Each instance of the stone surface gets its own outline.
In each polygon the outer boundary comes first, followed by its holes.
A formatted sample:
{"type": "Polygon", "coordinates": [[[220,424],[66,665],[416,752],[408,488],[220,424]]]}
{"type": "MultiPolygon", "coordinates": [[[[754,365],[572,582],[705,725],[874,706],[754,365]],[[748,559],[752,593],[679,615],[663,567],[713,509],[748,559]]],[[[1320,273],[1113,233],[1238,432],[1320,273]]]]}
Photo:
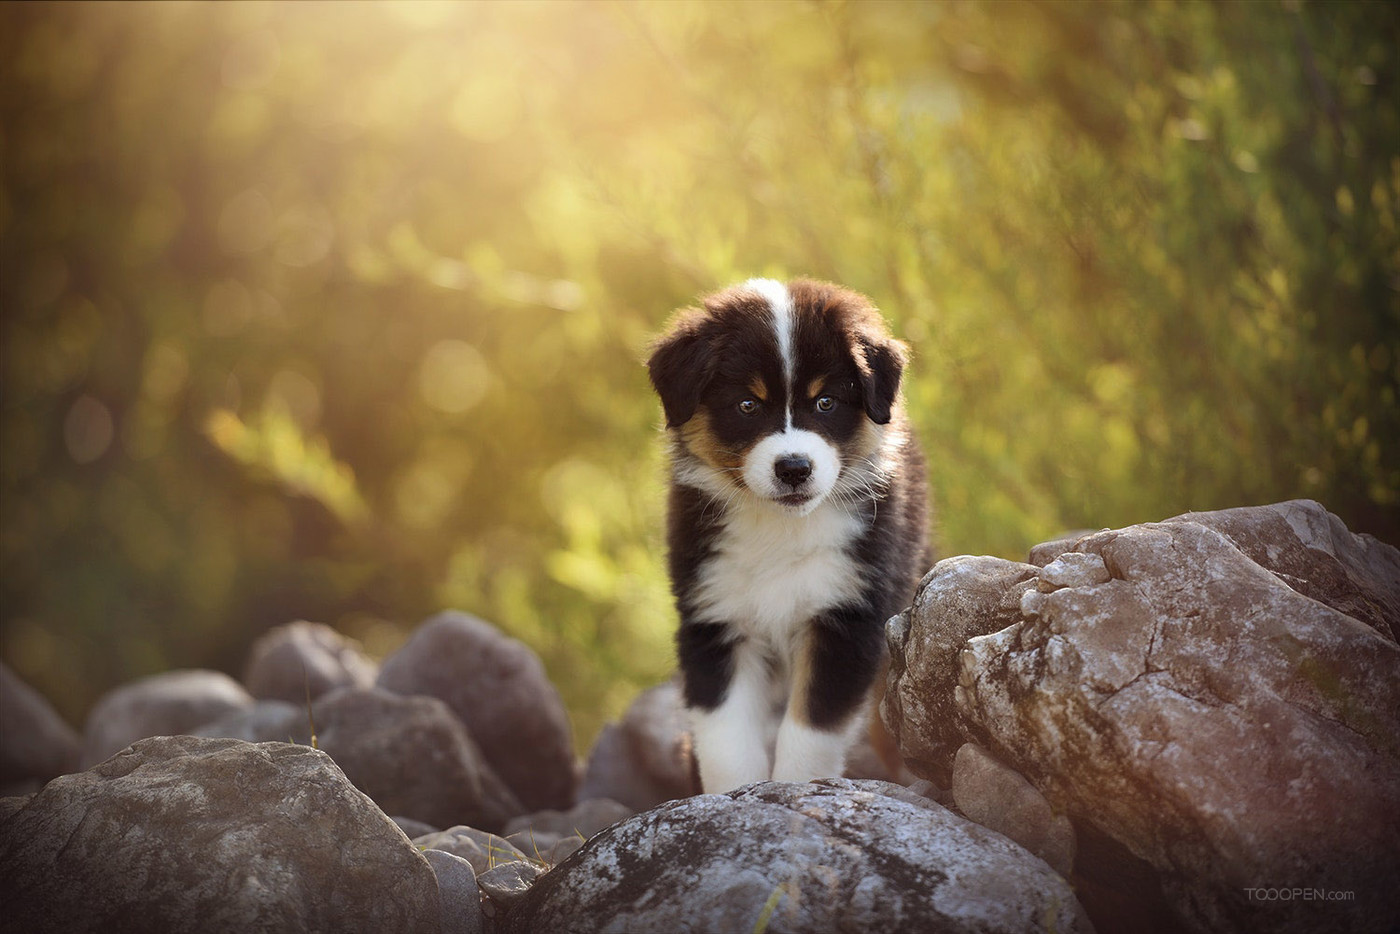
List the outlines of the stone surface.
{"type": "Polygon", "coordinates": [[[429,827],[444,827],[465,823],[494,830],[525,810],[493,772],[458,718],[439,700],[427,696],[406,697],[378,689],[342,688],[326,693],[312,704],[310,711],[277,701],[268,701],[200,729],[201,735],[227,735],[250,741],[288,741],[311,746],[313,723],[316,747],[330,754],[356,786],[370,795],[386,813],[423,822],[429,827]]]}
{"type": "Polygon", "coordinates": [[[963,740],[975,742],[1035,785],[1055,809],[1068,813],[1080,838],[1079,874],[1087,851],[1105,864],[1143,863],[1179,927],[1207,930],[1385,930],[1400,913],[1400,892],[1392,884],[1400,866],[1400,659],[1392,594],[1400,577],[1400,553],[1365,536],[1354,536],[1314,503],[1286,503],[1101,532],[1076,541],[1076,552],[1100,557],[1111,579],[1027,596],[1036,568],[987,558],[938,565],[903,627],[891,631],[895,661],[886,715],[897,718],[901,745],[917,770],[934,777],[963,740]],[[1260,887],[1355,893],[1352,899],[1259,900],[1251,896],[1260,887]],[[945,597],[968,580],[967,561],[979,568],[971,595],[945,597]]]}
{"type": "MultiPolygon", "coordinates": [[[[524,809],[494,773],[461,723],[442,702],[430,697],[405,697],[376,689],[343,688],[327,693],[311,706],[318,747],[332,756],[355,785],[370,796],[384,811],[441,827],[465,824],[495,830],[524,809]]],[[[310,725],[300,719],[293,734],[295,742],[311,744],[310,725]]]]}
{"type": "Polygon", "coordinates": [[[507,837],[526,830],[557,835],[581,834],[585,838],[590,837],[609,826],[636,813],[633,809],[609,799],[588,799],[566,812],[547,810],[515,818],[506,824],[503,834],[507,837]]]}
{"type": "Polygon", "coordinates": [[[438,828],[422,821],[396,815],[391,815],[391,819],[411,840],[439,832],[438,828]]]}
{"type": "Polygon", "coordinates": [[[958,726],[952,694],[950,690],[927,690],[930,675],[955,671],[958,657],[968,639],[1000,630],[1020,620],[1020,597],[1027,589],[1034,589],[1039,568],[988,557],[959,556],[941,560],[920,583],[911,608],[887,622],[886,635],[891,651],[890,670],[881,714],[907,765],[917,774],[946,789],[951,785],[953,757],[965,738],[958,726]]]}
{"type": "Polygon", "coordinates": [[[969,743],[961,747],[955,757],[951,790],[955,803],[964,816],[1006,836],[1041,858],[1064,877],[1071,877],[1074,863],[1075,841],[1073,828],[1067,816],[1056,812],[1045,798],[1023,776],[999,762],[979,746],[969,743]]]}
{"type": "Polygon", "coordinates": [[[4,664],[0,662],[0,795],[21,791],[37,790],[42,783],[78,768],[81,751],[80,738],[44,698],[25,683],[4,664]]]}
{"type": "MultiPolygon", "coordinates": [[[[688,716],[684,706],[679,680],[673,679],[641,692],[629,707],[620,721],[623,734],[643,772],[663,788],[677,792],[673,797],[683,797],[699,791],[691,786],[693,769],[688,716]]],[[[603,794],[590,797],[608,797],[603,794]]]]}
{"type": "Polygon", "coordinates": [[[1108,582],[1111,578],[1102,558],[1095,554],[1084,554],[1071,552],[1062,555],[1042,568],[1037,577],[1037,591],[1044,593],[1049,593],[1064,587],[1077,586],[1090,586],[1108,582]]]}
{"type": "Polygon", "coordinates": [[[682,783],[669,783],[648,773],[620,724],[611,722],[601,730],[590,751],[578,795],[582,798],[604,797],[619,801],[636,810],[644,810],[658,804],[694,793],[688,779],[682,783]]]}
{"type": "Polygon", "coordinates": [[[726,795],[703,795],[662,805],[603,831],[567,860],[543,875],[498,923],[503,934],[557,930],[702,932],[723,931],[888,931],[991,932],[1070,931],[1090,929],[1068,885],[1045,864],[1005,838],[902,789],[882,782],[839,779],[804,784],[760,783],[726,795]]]}
{"type": "Polygon", "coordinates": [[[0,825],[13,814],[22,809],[34,796],[38,792],[0,797],[0,825]]]}
{"type": "Polygon", "coordinates": [[[0,879],[4,879],[4,918],[7,929],[32,934],[82,932],[160,934],[167,932],[328,931],[353,932],[438,931],[439,894],[430,865],[366,796],[353,787],[327,755],[305,747],[176,736],[144,740],[89,771],[57,778],[0,825],[0,879]]]}
{"type": "Polygon", "coordinates": [[[1080,539],[1092,534],[1097,530],[1081,529],[1066,532],[1051,540],[1038,544],[1031,549],[1028,558],[1028,563],[1037,567],[1044,567],[1063,554],[1074,550],[1075,543],[1080,539]]]}
{"type": "Polygon", "coordinates": [[[480,902],[480,891],[474,869],[466,860],[442,850],[427,849],[422,853],[434,872],[438,886],[441,920],[441,934],[481,934],[485,927],[485,921],[480,902]]]}
{"type": "Polygon", "coordinates": [[[514,861],[499,864],[483,873],[478,879],[480,890],[500,909],[506,910],[523,900],[530,888],[545,871],[542,867],[533,862],[523,861],[514,861]]]}
{"type": "Polygon", "coordinates": [[[526,853],[511,842],[497,835],[463,825],[458,825],[441,831],[414,838],[413,843],[423,849],[434,849],[450,853],[468,861],[479,876],[500,863],[529,859],[526,853]]]}
{"type": "Polygon", "coordinates": [[[356,644],[324,624],[299,621],[273,628],[255,641],[250,651],[243,681],[249,692],[256,698],[280,700],[302,705],[334,689],[344,687],[371,687],[374,683],[378,668],[360,650],[356,644]]]}
{"type": "Polygon", "coordinates": [[[100,762],[141,738],[185,734],[216,719],[251,706],[254,700],[241,685],[223,673],[205,670],[177,670],[148,677],[114,689],[101,697],[89,715],[85,729],[82,761],[87,767],[100,762]]]}
{"type": "Polygon", "coordinates": [[[1312,500],[1295,500],[1267,506],[1238,508],[1206,513],[1188,513],[1167,522],[1196,522],[1220,532],[1252,560],[1279,576],[1292,588],[1370,626],[1393,641],[1400,641],[1400,552],[1369,535],[1351,533],[1340,519],[1312,500]]]}
{"type": "Polygon", "coordinates": [[[384,661],[377,683],[382,688],[403,695],[428,695],[443,700],[467,727],[488,762],[528,810],[572,807],[577,780],[569,721],[559,694],[547,678],[540,660],[528,647],[475,617],[456,612],[441,613],[420,626],[402,649],[384,661]]]}

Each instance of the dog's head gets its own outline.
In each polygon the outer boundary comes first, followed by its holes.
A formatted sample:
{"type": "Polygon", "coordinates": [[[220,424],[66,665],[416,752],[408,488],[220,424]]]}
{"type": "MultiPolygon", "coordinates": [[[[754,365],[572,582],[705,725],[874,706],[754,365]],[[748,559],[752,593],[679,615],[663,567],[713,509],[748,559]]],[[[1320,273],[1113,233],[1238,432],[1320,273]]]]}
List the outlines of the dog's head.
{"type": "Polygon", "coordinates": [[[850,477],[851,468],[876,456],[895,407],[906,356],[905,347],[890,336],[882,318],[867,298],[832,284],[801,280],[786,284],[758,278],[707,297],[702,308],[683,311],[647,361],[651,380],[661,399],[667,425],[690,460],[690,477],[720,495],[738,489],[799,514],[807,514],[846,482],[869,483],[868,476],[850,477]]]}

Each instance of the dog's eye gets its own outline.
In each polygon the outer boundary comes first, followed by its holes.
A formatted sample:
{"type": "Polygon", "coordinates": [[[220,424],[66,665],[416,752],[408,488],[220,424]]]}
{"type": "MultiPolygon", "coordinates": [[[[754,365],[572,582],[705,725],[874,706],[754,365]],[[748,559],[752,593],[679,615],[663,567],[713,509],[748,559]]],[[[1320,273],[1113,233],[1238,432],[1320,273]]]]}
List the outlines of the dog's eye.
{"type": "Polygon", "coordinates": [[[740,413],[744,415],[753,415],[759,410],[759,404],[755,399],[747,398],[739,402],[737,406],[740,413]]]}
{"type": "Polygon", "coordinates": [[[832,411],[835,407],[836,403],[834,397],[827,395],[819,397],[816,401],[816,407],[818,411],[824,413],[832,411]]]}

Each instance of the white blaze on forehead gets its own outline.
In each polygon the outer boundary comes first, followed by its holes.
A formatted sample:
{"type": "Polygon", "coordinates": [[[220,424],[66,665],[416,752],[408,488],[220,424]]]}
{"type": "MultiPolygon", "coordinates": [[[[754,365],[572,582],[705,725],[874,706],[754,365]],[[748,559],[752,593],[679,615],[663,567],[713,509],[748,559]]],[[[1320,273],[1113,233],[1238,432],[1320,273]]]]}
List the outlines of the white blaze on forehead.
{"type": "Polygon", "coordinates": [[[744,283],[744,288],[759,293],[768,303],[773,315],[774,328],[785,381],[791,389],[794,369],[793,346],[793,327],[794,311],[792,297],[786,285],[773,279],[755,278],[744,283]]]}

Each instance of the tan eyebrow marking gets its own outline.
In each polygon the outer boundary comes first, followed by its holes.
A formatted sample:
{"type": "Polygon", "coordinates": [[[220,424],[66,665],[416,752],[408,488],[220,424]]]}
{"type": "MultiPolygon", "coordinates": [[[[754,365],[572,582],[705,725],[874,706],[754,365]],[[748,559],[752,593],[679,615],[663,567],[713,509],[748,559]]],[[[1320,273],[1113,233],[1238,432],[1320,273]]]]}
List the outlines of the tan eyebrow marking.
{"type": "Polygon", "coordinates": [[[825,377],[819,377],[810,382],[807,389],[807,398],[816,398],[825,385],[826,381],[825,377]]]}
{"type": "Polygon", "coordinates": [[[747,388],[758,400],[766,402],[768,397],[765,386],[761,378],[756,377],[749,383],[747,388]]]}

